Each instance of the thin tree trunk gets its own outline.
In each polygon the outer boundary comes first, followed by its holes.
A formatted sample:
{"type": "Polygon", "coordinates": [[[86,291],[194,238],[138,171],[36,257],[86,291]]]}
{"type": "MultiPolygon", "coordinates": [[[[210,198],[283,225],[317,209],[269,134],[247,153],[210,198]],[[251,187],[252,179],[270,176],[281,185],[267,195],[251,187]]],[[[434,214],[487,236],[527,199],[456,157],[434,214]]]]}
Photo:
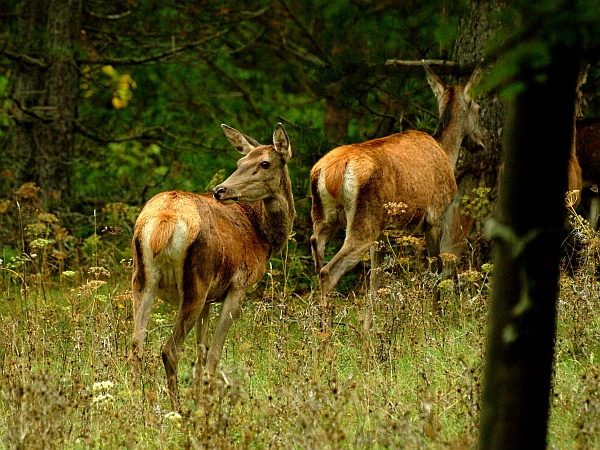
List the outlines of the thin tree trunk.
{"type": "MultiPolygon", "coordinates": [[[[481,107],[481,128],[486,131],[484,141],[485,149],[473,154],[462,151],[456,167],[458,190],[453,201],[448,210],[445,221],[445,232],[442,238],[441,247],[441,252],[450,252],[460,257],[464,249],[465,240],[473,225],[474,217],[463,213],[462,200],[464,196],[472,196],[473,189],[481,187],[494,188],[497,183],[497,176],[501,151],[501,140],[500,135],[503,124],[504,106],[495,94],[486,94],[477,100],[481,107]]],[[[486,43],[491,35],[498,26],[493,20],[493,14],[505,6],[505,0],[492,0],[476,1],[472,0],[468,2],[467,14],[461,19],[459,37],[455,46],[453,60],[465,63],[482,60],[486,43]]],[[[449,276],[449,270],[445,270],[445,275],[449,276]]]]}
{"type": "Polygon", "coordinates": [[[531,69],[522,75],[525,88],[510,104],[504,142],[505,164],[499,202],[498,221],[490,227],[490,235],[495,239],[494,276],[491,303],[487,326],[487,347],[484,374],[479,444],[481,449],[545,449],[549,407],[559,270],[559,251],[565,219],[564,196],[567,189],[567,165],[570,149],[578,64],[577,51],[555,48],[551,58],[552,63],[545,71],[545,80],[531,69]]]}
{"type": "Polygon", "coordinates": [[[39,64],[33,64],[23,60],[19,63],[14,92],[15,110],[17,114],[13,145],[14,156],[19,162],[16,175],[17,183],[34,182],[42,188],[43,200],[46,207],[61,206],[70,195],[70,166],[74,145],[74,133],[78,94],[78,70],[74,58],[80,37],[81,11],[81,0],[24,0],[19,11],[19,49],[22,54],[38,59],[39,64]]]}

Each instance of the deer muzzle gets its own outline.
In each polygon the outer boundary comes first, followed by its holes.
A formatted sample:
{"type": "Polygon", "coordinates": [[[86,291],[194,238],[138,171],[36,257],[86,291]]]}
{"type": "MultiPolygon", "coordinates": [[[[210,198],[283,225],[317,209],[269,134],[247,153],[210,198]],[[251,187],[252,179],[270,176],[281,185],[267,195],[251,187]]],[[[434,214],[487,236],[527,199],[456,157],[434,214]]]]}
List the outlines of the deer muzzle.
{"type": "Polygon", "coordinates": [[[239,197],[235,196],[229,196],[228,189],[222,185],[218,186],[213,189],[213,197],[217,200],[225,204],[229,204],[234,203],[238,201],[239,197]]]}

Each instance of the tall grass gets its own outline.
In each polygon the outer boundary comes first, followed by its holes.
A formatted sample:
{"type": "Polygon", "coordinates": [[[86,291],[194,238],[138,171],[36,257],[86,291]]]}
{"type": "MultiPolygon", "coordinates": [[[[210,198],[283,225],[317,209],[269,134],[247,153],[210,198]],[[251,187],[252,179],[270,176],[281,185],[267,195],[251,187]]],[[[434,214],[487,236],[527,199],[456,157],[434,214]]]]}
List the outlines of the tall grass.
{"type": "MultiPolygon", "coordinates": [[[[489,265],[459,269],[458,277],[442,284],[442,314],[433,314],[430,300],[438,276],[428,270],[420,238],[391,238],[398,244],[387,264],[383,285],[374,301],[374,327],[367,335],[361,330],[365,307],[365,287],[337,297],[332,336],[321,334],[318,293],[299,287],[311,269],[292,244],[272,262],[264,279],[250,294],[226,341],[224,352],[215,377],[194,390],[191,378],[195,340],[188,336],[180,366],[181,414],[171,413],[160,349],[169,334],[176,312],[168,305],[158,302],[153,312],[144,360],[141,390],[132,391],[129,381],[128,353],[132,322],[128,241],[135,214],[123,205],[110,205],[91,218],[40,215],[32,205],[35,197],[21,199],[0,217],[5,231],[0,276],[0,353],[2,383],[0,393],[0,432],[3,448],[208,448],[370,448],[409,448],[454,449],[475,448],[485,341],[484,329],[493,267],[489,265]]],[[[579,251],[562,272],[549,444],[552,449],[600,448],[600,313],[598,276],[598,235],[578,216],[573,216],[574,236],[579,251]]]]}

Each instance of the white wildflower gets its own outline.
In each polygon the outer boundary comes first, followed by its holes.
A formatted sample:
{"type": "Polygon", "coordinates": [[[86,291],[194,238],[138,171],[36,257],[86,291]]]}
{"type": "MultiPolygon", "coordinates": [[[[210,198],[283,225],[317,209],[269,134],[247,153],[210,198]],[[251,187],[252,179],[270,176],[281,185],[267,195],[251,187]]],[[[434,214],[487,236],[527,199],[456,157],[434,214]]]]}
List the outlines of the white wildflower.
{"type": "Polygon", "coordinates": [[[114,383],[109,380],[105,380],[107,381],[103,381],[94,383],[92,388],[93,392],[106,391],[113,388],[114,387],[114,383]]]}
{"type": "Polygon", "coordinates": [[[182,417],[179,413],[172,411],[165,415],[165,419],[169,421],[174,422],[178,421],[182,419],[182,417]]]}
{"type": "Polygon", "coordinates": [[[114,401],[114,399],[113,395],[107,393],[103,394],[100,394],[92,398],[92,403],[100,405],[103,404],[107,404],[114,401]]]}

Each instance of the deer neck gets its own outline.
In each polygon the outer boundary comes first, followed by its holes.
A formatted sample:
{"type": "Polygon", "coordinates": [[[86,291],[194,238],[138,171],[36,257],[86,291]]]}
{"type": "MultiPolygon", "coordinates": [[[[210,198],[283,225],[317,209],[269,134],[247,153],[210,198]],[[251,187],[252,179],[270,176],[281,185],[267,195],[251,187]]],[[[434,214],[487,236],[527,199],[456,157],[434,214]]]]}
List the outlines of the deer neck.
{"type": "Polygon", "coordinates": [[[460,148],[464,137],[461,133],[460,128],[451,122],[445,125],[441,122],[440,122],[436,131],[433,136],[440,145],[447,155],[453,171],[454,172],[457,161],[460,148]]]}
{"type": "Polygon", "coordinates": [[[291,183],[288,171],[286,166],[278,191],[274,196],[262,201],[263,207],[262,216],[260,220],[260,228],[271,248],[271,254],[278,252],[286,243],[292,231],[293,222],[295,217],[295,211],[293,199],[291,183]]]}

